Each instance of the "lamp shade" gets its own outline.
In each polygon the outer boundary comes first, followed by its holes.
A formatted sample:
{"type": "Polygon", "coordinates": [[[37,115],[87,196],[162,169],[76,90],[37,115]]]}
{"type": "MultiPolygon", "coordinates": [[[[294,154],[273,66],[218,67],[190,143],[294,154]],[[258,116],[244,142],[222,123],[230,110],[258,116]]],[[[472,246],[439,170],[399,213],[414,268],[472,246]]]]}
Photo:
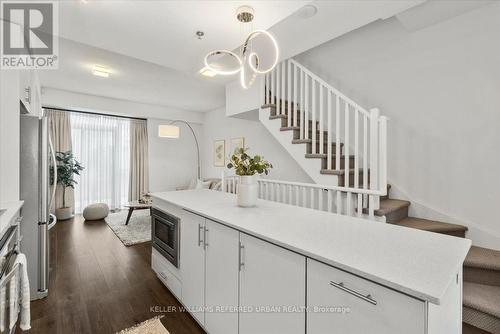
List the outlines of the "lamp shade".
{"type": "Polygon", "coordinates": [[[180,135],[180,129],[178,126],[172,125],[159,125],[158,132],[159,137],[166,138],[171,138],[178,139],[180,135]]]}

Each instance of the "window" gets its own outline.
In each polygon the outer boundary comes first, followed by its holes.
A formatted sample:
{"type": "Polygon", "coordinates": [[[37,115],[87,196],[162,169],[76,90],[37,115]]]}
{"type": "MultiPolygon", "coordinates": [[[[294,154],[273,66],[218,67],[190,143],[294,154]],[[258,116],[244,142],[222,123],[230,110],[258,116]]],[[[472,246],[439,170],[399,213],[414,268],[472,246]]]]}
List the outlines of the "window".
{"type": "Polygon", "coordinates": [[[75,187],[75,212],[79,213],[88,205],[94,203],[107,203],[112,210],[120,208],[128,202],[130,170],[130,119],[101,115],[72,112],[70,119],[73,152],[76,158],[85,167],[80,176],[75,176],[78,183],[75,187]]]}

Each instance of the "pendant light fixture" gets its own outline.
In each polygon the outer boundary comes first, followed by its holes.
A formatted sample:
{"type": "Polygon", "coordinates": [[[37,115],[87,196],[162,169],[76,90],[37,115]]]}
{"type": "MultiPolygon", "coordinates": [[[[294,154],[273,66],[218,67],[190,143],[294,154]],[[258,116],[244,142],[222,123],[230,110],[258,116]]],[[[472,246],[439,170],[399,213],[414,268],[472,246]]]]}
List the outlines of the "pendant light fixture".
{"type": "MultiPolygon", "coordinates": [[[[277,63],[279,58],[279,52],[278,45],[274,37],[268,32],[264,30],[253,30],[249,29],[250,33],[247,34],[244,42],[240,47],[238,52],[234,52],[229,50],[215,50],[208,53],[205,57],[204,62],[207,69],[219,75],[229,75],[240,74],[240,82],[242,87],[246,89],[252,85],[258,74],[264,74],[273,70],[277,63]],[[254,50],[253,41],[258,37],[268,39],[273,49],[273,52],[269,52],[272,56],[271,64],[263,68],[263,59],[259,58],[258,52],[254,50]],[[233,66],[215,66],[214,57],[227,57],[233,62],[233,66]]],[[[255,16],[253,8],[248,6],[242,6],[237,9],[236,16],[237,20],[241,23],[241,31],[250,26],[255,16]]]]}

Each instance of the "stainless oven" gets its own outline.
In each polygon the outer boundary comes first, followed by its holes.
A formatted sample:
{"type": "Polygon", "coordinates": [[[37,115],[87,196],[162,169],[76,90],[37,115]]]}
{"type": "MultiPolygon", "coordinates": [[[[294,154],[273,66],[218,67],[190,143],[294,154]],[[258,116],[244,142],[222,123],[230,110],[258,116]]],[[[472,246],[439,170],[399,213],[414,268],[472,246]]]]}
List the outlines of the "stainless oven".
{"type": "Polygon", "coordinates": [[[152,237],[153,247],[159,252],[176,267],[178,267],[179,247],[179,225],[180,219],[162,211],[152,208],[152,237]]]}

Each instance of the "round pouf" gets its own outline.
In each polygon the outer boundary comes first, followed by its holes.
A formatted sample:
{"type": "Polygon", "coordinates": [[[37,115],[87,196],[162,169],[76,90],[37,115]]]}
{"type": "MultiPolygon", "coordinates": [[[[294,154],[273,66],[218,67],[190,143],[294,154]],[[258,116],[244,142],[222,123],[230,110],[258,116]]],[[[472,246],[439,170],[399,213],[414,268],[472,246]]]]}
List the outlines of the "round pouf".
{"type": "Polygon", "coordinates": [[[103,219],[107,217],[109,213],[109,208],[107,204],[103,203],[97,203],[89,205],[83,210],[83,216],[85,220],[99,220],[103,219]]]}

